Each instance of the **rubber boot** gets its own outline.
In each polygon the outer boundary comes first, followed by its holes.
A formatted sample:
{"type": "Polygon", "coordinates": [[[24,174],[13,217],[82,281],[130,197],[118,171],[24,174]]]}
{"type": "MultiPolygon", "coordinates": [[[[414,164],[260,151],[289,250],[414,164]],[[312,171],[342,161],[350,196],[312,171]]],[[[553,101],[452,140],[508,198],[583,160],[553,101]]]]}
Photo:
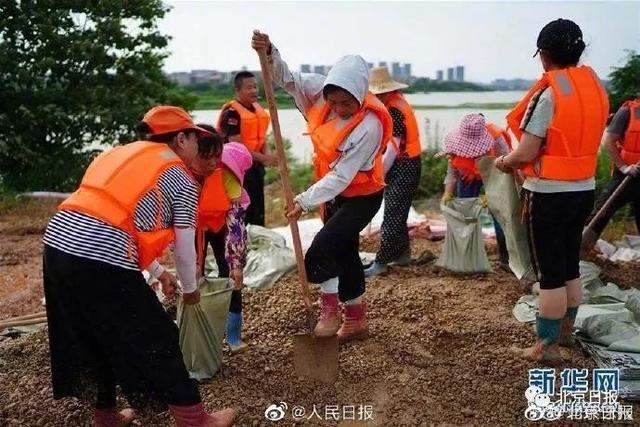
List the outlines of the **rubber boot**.
{"type": "Polygon", "coordinates": [[[524,349],[516,348],[512,348],[517,354],[526,359],[538,362],[555,363],[562,360],[557,343],[560,329],[561,319],[549,319],[538,316],[536,320],[536,332],[538,336],[536,343],[532,346],[524,349]]]}
{"type": "Polygon", "coordinates": [[[578,309],[578,307],[568,307],[565,316],[562,320],[559,333],[558,340],[558,344],[563,347],[569,348],[573,348],[575,345],[575,341],[573,335],[573,328],[578,309]]]}
{"type": "Polygon", "coordinates": [[[95,409],[92,423],[92,427],[124,427],[130,425],[135,418],[135,414],[132,408],[127,408],[119,411],[115,408],[111,408],[107,409],[95,409]]]}
{"type": "Polygon", "coordinates": [[[241,337],[242,323],[242,313],[235,313],[229,312],[226,324],[226,341],[230,348],[232,354],[236,354],[245,351],[248,347],[248,345],[242,341],[241,337]]]}
{"type": "Polygon", "coordinates": [[[357,304],[345,304],[344,322],[343,322],[342,326],[338,332],[338,338],[340,342],[364,338],[368,335],[368,329],[366,317],[366,302],[362,302],[357,304]]]}
{"type": "Polygon", "coordinates": [[[237,413],[235,409],[229,408],[216,412],[210,414],[205,412],[203,403],[189,406],[183,406],[169,405],[169,409],[176,421],[177,427],[228,427],[232,425],[237,413]]]}
{"type": "Polygon", "coordinates": [[[368,278],[374,276],[386,273],[388,270],[387,264],[381,263],[374,261],[369,267],[364,270],[364,276],[368,278]]]}
{"type": "Polygon", "coordinates": [[[327,293],[321,292],[321,311],[318,322],[314,330],[315,337],[327,337],[335,335],[339,328],[340,328],[341,322],[338,311],[339,310],[338,297],[338,293],[327,293]]]}

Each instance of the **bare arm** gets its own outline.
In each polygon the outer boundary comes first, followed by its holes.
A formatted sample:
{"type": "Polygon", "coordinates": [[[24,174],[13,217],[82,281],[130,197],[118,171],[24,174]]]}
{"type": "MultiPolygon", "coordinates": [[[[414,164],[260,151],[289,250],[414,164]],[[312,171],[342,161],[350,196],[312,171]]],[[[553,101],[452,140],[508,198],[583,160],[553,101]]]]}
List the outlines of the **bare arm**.
{"type": "Polygon", "coordinates": [[[603,142],[605,148],[615,166],[619,169],[625,166],[625,163],[621,156],[620,152],[617,146],[617,142],[620,138],[620,136],[614,133],[609,132],[605,132],[603,142]]]}

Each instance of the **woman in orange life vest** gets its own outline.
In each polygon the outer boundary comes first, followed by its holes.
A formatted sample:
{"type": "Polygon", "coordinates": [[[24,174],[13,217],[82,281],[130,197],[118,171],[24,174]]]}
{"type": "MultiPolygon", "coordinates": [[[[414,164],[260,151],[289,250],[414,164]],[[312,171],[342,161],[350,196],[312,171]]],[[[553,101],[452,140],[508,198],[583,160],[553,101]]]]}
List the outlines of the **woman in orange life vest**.
{"type": "Polygon", "coordinates": [[[568,347],[571,343],[573,323],[582,297],[579,268],[579,252],[583,227],[594,202],[595,174],[599,146],[609,110],[607,95],[596,74],[590,67],[577,65],[585,46],[579,26],[570,20],[558,19],[547,24],[540,32],[537,42],[537,48],[545,73],[507,117],[509,127],[521,142],[511,154],[496,158],[495,165],[505,173],[519,168],[525,176],[525,211],[528,215],[529,236],[533,259],[540,283],[539,312],[537,319],[537,340],[534,346],[516,351],[524,357],[538,361],[553,361],[559,358],[558,344],[568,347]]]}
{"type": "Polygon", "coordinates": [[[631,204],[634,212],[636,228],[640,234],[640,97],[624,103],[613,116],[604,135],[603,144],[611,159],[613,169],[611,179],[603,190],[598,196],[593,210],[588,221],[593,218],[628,175],[632,177],[630,181],[614,201],[610,209],[594,225],[583,238],[581,251],[584,255],[589,252],[598,240],[600,235],[616,212],[627,204],[631,204]]]}
{"type": "MultiPolygon", "coordinates": [[[[446,176],[444,182],[444,191],[441,201],[446,204],[456,196],[460,198],[471,198],[480,197],[483,182],[475,162],[477,158],[489,154],[494,156],[508,154],[511,146],[511,140],[508,133],[494,124],[485,122],[485,118],[481,113],[464,115],[458,127],[447,135],[444,140],[444,152],[449,158],[446,176]]],[[[504,233],[498,221],[493,217],[495,231],[501,268],[510,272],[509,265],[509,258],[504,233]]]]}
{"type": "Polygon", "coordinates": [[[267,36],[256,31],[253,36],[252,45],[256,50],[265,49],[269,55],[275,82],[292,95],[307,121],[307,126],[314,148],[314,162],[316,183],[295,198],[294,208],[286,214],[291,219],[298,219],[303,212],[324,204],[324,227],[315,237],[305,256],[305,265],[310,282],[321,284],[321,315],[315,330],[316,336],[330,336],[337,333],[339,339],[346,340],[364,336],[367,332],[364,271],[359,255],[359,233],[371,220],[381,205],[384,183],[383,176],[382,153],[391,135],[391,118],[386,108],[368,89],[368,65],[360,56],[351,55],[341,58],[327,75],[292,73],[267,36]],[[338,299],[345,304],[344,321],[340,320],[338,299]]]}
{"type": "Polygon", "coordinates": [[[413,110],[399,90],[409,86],[391,79],[387,67],[378,67],[371,70],[370,89],[388,109],[393,121],[393,136],[385,151],[383,160],[386,185],[384,192],[384,216],[380,232],[380,248],[377,253],[374,263],[365,270],[365,276],[368,277],[386,272],[388,264],[407,265],[411,259],[410,240],[406,224],[413,196],[417,188],[421,172],[421,151],[418,126],[413,110]]]}
{"type": "Polygon", "coordinates": [[[196,384],[189,377],[179,345],[177,328],[143,277],[141,270],[147,268],[155,269],[163,284],[164,291],[170,294],[176,279],[159,266],[149,267],[173,240],[177,270],[183,287],[183,299],[186,304],[196,304],[200,298],[196,282],[196,253],[194,245],[197,207],[200,188],[188,170],[200,156],[214,166],[222,148],[222,142],[206,145],[199,143],[197,135],[207,131],[196,126],[185,111],[177,107],[159,106],[148,111],[141,124],[149,138],[108,150],[96,158],[87,169],[78,190],[62,203],[50,221],[44,236],[43,271],[51,355],[51,367],[54,399],[70,396],[93,400],[95,404],[93,426],[128,425],[134,417],[132,409],[116,410],[116,385],[120,386],[131,403],[143,404],[150,399],[166,403],[179,426],[231,425],[236,413],[231,409],[214,414],[205,413],[196,384]]]}
{"type": "MultiPolygon", "coordinates": [[[[205,258],[208,246],[211,245],[218,269],[218,277],[230,277],[234,283],[226,326],[226,340],[232,353],[240,353],[248,348],[241,338],[242,320],[242,290],[244,286],[243,269],[246,265],[247,243],[247,236],[245,224],[245,214],[250,202],[249,194],[243,187],[245,174],[252,164],[252,155],[244,144],[237,142],[226,142],[217,169],[210,175],[196,174],[203,185],[200,200],[198,214],[197,248],[200,273],[205,275],[205,258]]],[[[214,127],[204,124],[197,125],[209,131],[213,135],[204,135],[201,139],[221,138],[214,127]]]]}

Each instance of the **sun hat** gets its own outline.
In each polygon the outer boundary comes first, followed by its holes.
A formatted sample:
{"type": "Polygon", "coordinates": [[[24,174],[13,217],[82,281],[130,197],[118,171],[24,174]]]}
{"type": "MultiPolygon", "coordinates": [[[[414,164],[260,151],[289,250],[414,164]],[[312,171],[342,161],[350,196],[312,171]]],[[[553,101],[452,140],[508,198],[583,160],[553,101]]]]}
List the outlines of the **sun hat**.
{"type": "Polygon", "coordinates": [[[482,114],[469,114],[463,117],[458,127],[445,136],[444,141],[444,151],[448,154],[453,154],[457,156],[472,158],[480,157],[488,152],[494,143],[494,140],[488,132],[485,119],[482,114]]]}
{"type": "Polygon", "coordinates": [[[378,94],[390,92],[409,87],[408,85],[397,81],[393,80],[390,75],[387,67],[375,67],[370,70],[369,85],[369,90],[374,94],[378,94]]]}
{"type": "MultiPolygon", "coordinates": [[[[247,169],[248,170],[251,166],[253,161],[250,151],[242,144],[237,142],[231,142],[224,144],[220,162],[229,170],[233,173],[242,186],[247,169]]],[[[246,208],[250,202],[249,195],[243,187],[241,197],[241,205],[246,208]]]]}
{"type": "Polygon", "coordinates": [[[187,130],[194,130],[201,134],[208,135],[212,133],[196,125],[191,117],[186,111],[181,108],[173,106],[166,106],[157,106],[149,110],[144,116],[142,121],[148,125],[152,135],[158,135],[187,130]]]}

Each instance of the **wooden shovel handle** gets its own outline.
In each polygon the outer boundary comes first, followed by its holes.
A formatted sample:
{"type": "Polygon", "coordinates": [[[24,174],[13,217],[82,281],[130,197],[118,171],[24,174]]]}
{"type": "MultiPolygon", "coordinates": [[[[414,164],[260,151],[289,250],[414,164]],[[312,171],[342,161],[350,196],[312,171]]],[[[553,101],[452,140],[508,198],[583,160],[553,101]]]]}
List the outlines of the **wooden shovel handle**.
{"type": "Polygon", "coordinates": [[[23,326],[38,324],[47,322],[47,316],[43,317],[11,321],[0,322],[0,331],[8,327],[23,326]]]}
{"type": "Polygon", "coordinates": [[[609,210],[619,195],[624,189],[632,179],[632,176],[626,176],[624,179],[611,195],[609,197],[605,203],[589,223],[582,233],[583,241],[586,237],[586,234],[591,230],[592,230],[595,225],[609,210]]]}
{"type": "MultiPolygon", "coordinates": [[[[290,181],[285,149],[282,138],[277,109],[272,83],[271,72],[266,51],[265,49],[256,50],[259,57],[266,99],[268,104],[269,110],[274,136],[280,174],[287,207],[288,210],[292,209],[294,205],[293,193],[290,181]]],[[[311,301],[300,237],[298,225],[296,220],[289,219],[289,223],[291,231],[297,265],[297,268],[303,301],[307,308],[311,308],[311,301]]]]}
{"type": "Polygon", "coordinates": [[[0,320],[0,323],[3,323],[16,321],[29,319],[42,317],[46,316],[46,311],[43,311],[35,313],[26,315],[18,316],[6,319],[0,320]]]}

